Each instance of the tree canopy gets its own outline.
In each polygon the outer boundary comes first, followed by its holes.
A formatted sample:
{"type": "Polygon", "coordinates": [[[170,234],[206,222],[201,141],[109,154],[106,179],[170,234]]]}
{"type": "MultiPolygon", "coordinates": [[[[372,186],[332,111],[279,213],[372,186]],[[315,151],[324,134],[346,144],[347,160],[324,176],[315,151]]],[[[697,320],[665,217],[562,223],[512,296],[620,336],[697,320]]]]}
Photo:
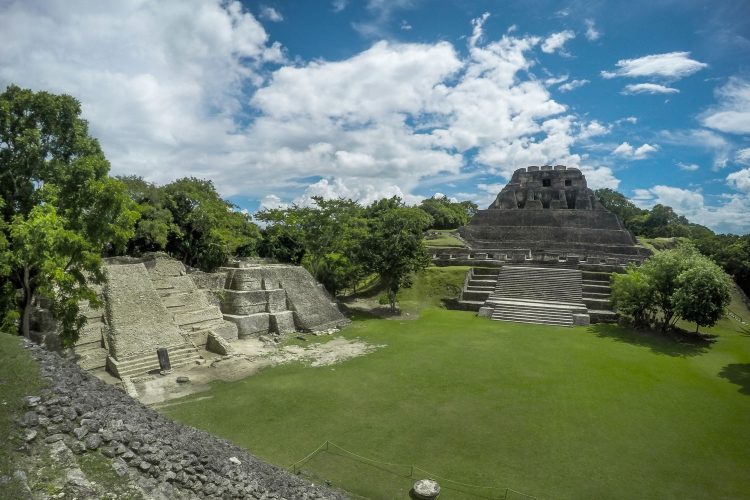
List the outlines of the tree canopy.
{"type": "Polygon", "coordinates": [[[477,205],[470,201],[455,202],[444,196],[436,196],[422,201],[419,207],[432,217],[433,221],[431,225],[430,229],[454,229],[466,225],[478,209],[477,205]]]}
{"type": "Polygon", "coordinates": [[[89,135],[87,122],[80,118],[80,103],[69,95],[57,95],[9,86],[0,96],[0,190],[4,247],[1,271],[4,326],[13,325],[20,314],[19,331],[28,337],[30,330],[30,315],[35,301],[40,297],[46,298],[61,326],[63,344],[70,344],[76,340],[79,328],[85,320],[78,310],[79,300],[97,300],[88,283],[102,283],[101,255],[104,250],[123,247],[132,234],[132,229],[137,213],[122,184],[108,176],[109,165],[96,139],[89,135]],[[21,290],[20,301],[11,295],[16,288],[21,290]]]}
{"type": "Polygon", "coordinates": [[[731,280],[722,269],[710,259],[702,255],[692,245],[683,245],[675,249],[659,252],[646,261],[639,267],[630,267],[625,274],[613,274],[612,291],[612,299],[616,309],[624,316],[631,319],[638,327],[659,327],[663,333],[673,327],[679,319],[695,322],[699,326],[713,326],[724,313],[731,299],[731,280]]]}

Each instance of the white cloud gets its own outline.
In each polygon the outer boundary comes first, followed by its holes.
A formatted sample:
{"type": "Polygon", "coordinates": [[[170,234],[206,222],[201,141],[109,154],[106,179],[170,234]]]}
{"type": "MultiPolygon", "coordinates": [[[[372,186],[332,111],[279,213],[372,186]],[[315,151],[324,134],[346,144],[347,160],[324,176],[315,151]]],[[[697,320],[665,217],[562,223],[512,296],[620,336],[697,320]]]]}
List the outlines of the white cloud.
{"type": "Polygon", "coordinates": [[[594,120],[586,124],[581,125],[580,133],[578,135],[578,139],[588,139],[592,137],[604,135],[610,133],[612,127],[604,125],[597,121],[594,120]]]}
{"type": "Polygon", "coordinates": [[[718,134],[712,131],[704,129],[690,129],[686,130],[669,131],[665,130],[660,132],[660,137],[663,142],[675,145],[692,148],[698,148],[710,152],[713,156],[713,169],[718,170],[727,166],[732,146],[728,141],[718,134]]]}
{"type": "Polygon", "coordinates": [[[192,0],[181,2],[148,4],[137,0],[104,6],[71,1],[58,8],[49,3],[18,2],[0,18],[0,32],[8,36],[0,47],[0,85],[12,82],[28,87],[68,93],[80,98],[93,135],[99,138],[116,174],[135,174],[160,184],[186,175],[213,179],[223,196],[239,195],[262,200],[262,206],[308,200],[313,196],[345,196],[367,201],[374,197],[398,195],[409,201],[418,201],[417,188],[474,175],[509,176],[516,168],[547,163],[580,166],[581,158],[570,150],[575,143],[602,133],[606,125],[582,120],[552,98],[544,83],[531,74],[534,48],[541,43],[540,37],[504,35],[498,40],[481,41],[482,18],[473,23],[479,35],[464,57],[450,43],[412,44],[377,42],[365,51],[339,61],[285,62],[281,46],[270,41],[261,24],[237,2],[192,0]],[[464,153],[474,152],[468,169],[464,153]]]}
{"type": "Polygon", "coordinates": [[[332,3],[333,11],[336,12],[340,12],[345,9],[348,3],[348,0],[333,0],[332,3]]]}
{"type": "Polygon", "coordinates": [[[596,29],[594,21],[591,19],[585,19],[586,28],[585,35],[588,41],[594,41],[598,40],[601,36],[601,32],[596,29]]]}
{"type": "Polygon", "coordinates": [[[638,160],[645,159],[649,154],[658,150],[658,146],[653,146],[649,144],[645,143],[637,148],[635,148],[627,142],[623,142],[613,150],[613,154],[620,156],[627,159],[638,160]]]}
{"type": "Polygon", "coordinates": [[[274,194],[268,194],[262,198],[260,203],[259,210],[272,209],[287,209],[290,205],[286,203],[282,202],[281,198],[274,194]]]}
{"type": "Polygon", "coordinates": [[[15,83],[21,86],[71,94],[82,101],[83,114],[90,124],[91,133],[99,139],[115,174],[137,174],[162,183],[183,175],[214,177],[218,170],[233,165],[232,155],[237,143],[235,118],[244,114],[247,98],[240,88],[262,84],[266,74],[263,66],[267,61],[283,62],[281,46],[270,42],[261,24],[237,2],[188,0],[179,2],[100,2],[68,1],[64,3],[21,1],[3,8],[0,26],[5,41],[0,48],[0,85],[15,83]]]}
{"type": "MultiPolygon", "coordinates": [[[[689,221],[707,226],[717,232],[732,232],[743,234],[750,231],[750,198],[744,195],[723,195],[719,204],[707,204],[703,194],[689,190],[665,185],[658,185],[647,189],[635,189],[633,198],[634,202],[643,208],[650,208],[656,204],[660,204],[672,207],[676,213],[686,217],[689,221]]],[[[744,186],[750,187],[750,185],[741,184],[744,186]]],[[[745,179],[740,179],[741,183],[745,179]]]]}
{"type": "Polygon", "coordinates": [[[260,17],[269,21],[274,22],[280,22],[284,20],[283,15],[279,11],[272,7],[266,6],[262,6],[260,12],[260,17]]]}
{"type": "Polygon", "coordinates": [[[696,171],[700,169],[699,165],[695,164],[687,164],[682,162],[678,162],[677,165],[680,170],[687,171],[696,171]]]}
{"type": "Polygon", "coordinates": [[[566,42],[575,38],[575,33],[570,30],[565,30],[561,32],[554,33],[544,40],[541,46],[541,50],[545,53],[551,54],[559,50],[561,54],[567,54],[563,49],[566,42]]]}
{"type": "Polygon", "coordinates": [[[750,148],[745,148],[737,151],[735,155],[735,160],[739,163],[746,164],[750,164],[750,148]]]}
{"type": "Polygon", "coordinates": [[[401,30],[404,31],[408,31],[412,30],[412,26],[405,20],[402,20],[400,27],[401,30]]]}
{"type": "Polygon", "coordinates": [[[665,86],[660,84],[650,83],[641,83],[637,84],[627,84],[623,90],[623,94],[638,94],[642,93],[655,94],[666,94],[679,93],[679,90],[675,88],[665,86]]]}
{"type": "Polygon", "coordinates": [[[726,178],[728,185],[736,189],[745,193],[750,194],[750,168],[746,168],[730,174],[726,178]]]}
{"type": "Polygon", "coordinates": [[[490,15],[487,11],[479,17],[471,20],[472,28],[472,34],[469,38],[469,46],[474,47],[480,42],[483,36],[483,26],[486,21],[490,15]]]}
{"type": "Polygon", "coordinates": [[[590,82],[589,80],[585,79],[578,80],[573,80],[569,82],[562,84],[557,88],[562,92],[567,92],[575,89],[581,87],[590,82]]]}
{"type": "Polygon", "coordinates": [[[580,166],[580,169],[586,178],[588,187],[592,189],[608,188],[616,190],[618,188],[621,181],[615,177],[611,168],[605,166],[599,167],[580,166]]]}
{"type": "Polygon", "coordinates": [[[676,80],[690,75],[708,66],[707,64],[694,60],[689,58],[690,52],[673,52],[669,53],[656,54],[634,59],[624,59],[617,62],[617,68],[614,72],[604,71],[600,72],[604,78],[613,78],[618,76],[625,77],[658,77],[670,80],[676,80]]]}
{"type": "Polygon", "coordinates": [[[619,125],[623,123],[635,124],[638,122],[638,118],[634,116],[629,116],[624,118],[616,120],[616,122],[615,123],[619,125]]]}
{"type": "Polygon", "coordinates": [[[737,134],[750,134],[750,81],[734,77],[729,80],[727,84],[717,89],[716,94],[719,101],[718,105],[708,110],[702,117],[702,122],[704,126],[723,132],[737,134]]]}

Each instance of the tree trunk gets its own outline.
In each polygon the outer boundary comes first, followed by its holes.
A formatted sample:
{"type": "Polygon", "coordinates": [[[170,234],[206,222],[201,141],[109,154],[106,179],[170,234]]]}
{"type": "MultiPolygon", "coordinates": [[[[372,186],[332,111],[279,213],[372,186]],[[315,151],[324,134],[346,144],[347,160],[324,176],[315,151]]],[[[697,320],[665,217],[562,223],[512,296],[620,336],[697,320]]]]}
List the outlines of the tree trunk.
{"type": "Polygon", "coordinates": [[[30,338],[30,327],[31,315],[33,308],[33,292],[31,283],[30,274],[28,267],[24,267],[22,288],[23,292],[23,301],[22,306],[23,308],[21,322],[21,333],[25,338],[30,338]]]}

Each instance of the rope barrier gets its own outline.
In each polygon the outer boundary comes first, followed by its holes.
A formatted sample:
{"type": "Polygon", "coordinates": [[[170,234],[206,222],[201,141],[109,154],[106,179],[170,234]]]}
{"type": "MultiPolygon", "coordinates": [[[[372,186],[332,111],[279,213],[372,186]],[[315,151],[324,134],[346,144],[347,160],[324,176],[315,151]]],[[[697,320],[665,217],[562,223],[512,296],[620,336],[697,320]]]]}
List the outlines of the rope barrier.
{"type": "MultiPolygon", "coordinates": [[[[364,461],[382,465],[402,468],[411,470],[408,477],[414,477],[414,471],[419,471],[425,474],[429,477],[464,487],[482,489],[503,491],[503,488],[496,486],[486,486],[460,482],[443,477],[411,464],[399,464],[372,459],[355,453],[340,446],[326,439],[326,441],[309,454],[300,460],[287,467],[296,473],[296,466],[310,459],[322,450],[329,451],[331,446],[345,453],[364,461]]],[[[508,488],[504,488],[506,500],[509,492],[521,495],[528,498],[536,499],[536,497],[508,488]]]]}

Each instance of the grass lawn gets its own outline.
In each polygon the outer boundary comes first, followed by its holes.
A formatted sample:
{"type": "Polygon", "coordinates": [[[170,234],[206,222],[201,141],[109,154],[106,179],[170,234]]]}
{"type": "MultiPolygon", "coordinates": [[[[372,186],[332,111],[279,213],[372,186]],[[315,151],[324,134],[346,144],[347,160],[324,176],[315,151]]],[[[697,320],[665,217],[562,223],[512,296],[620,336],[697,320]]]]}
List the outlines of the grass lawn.
{"type": "MultiPolygon", "coordinates": [[[[14,421],[25,412],[23,397],[29,395],[38,395],[42,384],[37,366],[27,351],[21,347],[21,337],[0,333],[0,476],[12,477],[14,472],[19,466],[16,449],[21,442],[17,437],[19,430],[14,421]]],[[[20,485],[14,479],[0,486],[0,498],[23,498],[23,492],[20,485]]]]}
{"type": "Polygon", "coordinates": [[[466,245],[460,240],[454,236],[456,230],[430,230],[431,233],[437,233],[438,237],[433,237],[425,238],[424,242],[427,247],[455,247],[462,248],[466,245]]]}
{"type": "MultiPolygon", "coordinates": [[[[173,418],[227,438],[269,461],[286,467],[328,440],[365,457],[398,464],[414,464],[434,474],[457,481],[498,488],[484,490],[443,482],[443,498],[499,498],[509,488],[541,498],[750,498],[750,327],[726,319],[712,331],[719,336],[714,344],[694,345],[629,331],[613,325],[569,328],[493,322],[470,313],[430,308],[422,310],[418,319],[410,321],[357,318],[342,334],[385,346],[372,354],[334,366],[313,368],[298,364],[274,367],[242,381],[215,384],[210,394],[201,393],[159,410],[173,418]]],[[[302,469],[354,494],[372,498],[405,498],[414,480],[428,475],[418,471],[412,479],[408,467],[369,464],[331,448],[301,465],[302,469]]],[[[428,285],[422,280],[417,284],[434,290],[442,279],[439,271],[428,285]]],[[[746,307],[733,303],[733,309],[750,319],[746,307]]]]}

